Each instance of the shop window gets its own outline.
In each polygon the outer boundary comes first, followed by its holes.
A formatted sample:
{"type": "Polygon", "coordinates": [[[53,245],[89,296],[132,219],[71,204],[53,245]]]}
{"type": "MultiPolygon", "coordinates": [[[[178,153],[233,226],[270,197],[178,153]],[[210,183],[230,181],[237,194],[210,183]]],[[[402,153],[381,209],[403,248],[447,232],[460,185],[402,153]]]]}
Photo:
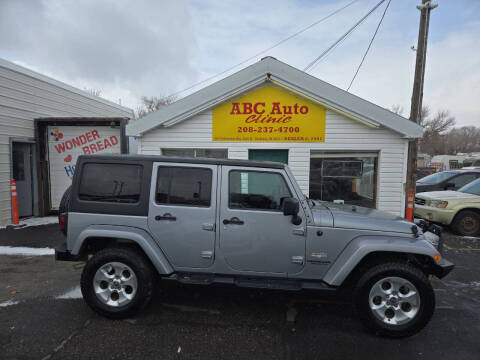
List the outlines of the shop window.
{"type": "Polygon", "coordinates": [[[140,199],[142,175],[142,166],[138,165],[120,164],[88,163],[83,166],[80,183],[79,192],[79,199],[87,201],[113,202],[118,203],[137,203],[140,199]]]}
{"type": "Polygon", "coordinates": [[[176,148],[163,148],[162,151],[162,155],[167,156],[190,157],[216,158],[221,159],[228,159],[228,149],[198,149],[176,148]]]}
{"type": "Polygon", "coordinates": [[[249,209],[277,211],[281,209],[282,200],[286,197],[292,197],[284,178],[280,174],[254,171],[230,171],[229,178],[229,207],[232,209],[249,209]]]}
{"type": "Polygon", "coordinates": [[[178,205],[189,206],[198,206],[209,207],[211,202],[212,172],[210,169],[201,168],[179,167],[162,167],[158,167],[157,187],[155,199],[158,204],[178,205]]]}
{"type": "Polygon", "coordinates": [[[372,208],[375,208],[376,198],[377,158],[377,153],[316,153],[312,152],[310,164],[310,177],[309,198],[340,203],[350,204],[372,208]]]}

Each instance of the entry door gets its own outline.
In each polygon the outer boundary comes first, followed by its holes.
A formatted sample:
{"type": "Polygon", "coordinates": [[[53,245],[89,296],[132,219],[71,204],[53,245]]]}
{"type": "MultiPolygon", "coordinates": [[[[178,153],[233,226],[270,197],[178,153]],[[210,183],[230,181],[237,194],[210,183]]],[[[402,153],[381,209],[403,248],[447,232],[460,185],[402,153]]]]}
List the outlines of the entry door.
{"type": "Polygon", "coordinates": [[[31,147],[30,143],[14,142],[12,144],[12,159],[13,177],[16,183],[19,216],[22,217],[33,216],[33,205],[32,182],[32,170],[31,147]]]}
{"type": "Polygon", "coordinates": [[[204,268],[211,265],[214,258],[215,236],[217,165],[195,165],[168,163],[155,163],[154,165],[150,197],[148,225],[156,240],[174,266],[178,268],[204,268]]]}
{"type": "Polygon", "coordinates": [[[295,196],[290,182],[285,178],[280,170],[243,168],[222,166],[222,184],[219,227],[220,235],[220,248],[227,263],[233,270],[261,273],[281,274],[285,275],[298,273],[303,269],[305,252],[305,216],[301,209],[299,214],[303,222],[297,226],[291,223],[292,216],[284,216],[281,207],[282,198],[295,196]]]}
{"type": "Polygon", "coordinates": [[[260,149],[252,149],[250,150],[249,151],[249,160],[255,160],[272,161],[281,162],[287,164],[288,164],[288,150],[282,150],[260,149]]]}

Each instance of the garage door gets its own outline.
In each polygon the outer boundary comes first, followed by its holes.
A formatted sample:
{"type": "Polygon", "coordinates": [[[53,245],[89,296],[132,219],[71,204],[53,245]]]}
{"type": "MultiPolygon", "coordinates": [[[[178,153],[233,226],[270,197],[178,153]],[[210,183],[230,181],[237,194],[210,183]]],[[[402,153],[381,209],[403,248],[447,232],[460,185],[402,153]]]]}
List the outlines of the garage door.
{"type": "Polygon", "coordinates": [[[49,183],[50,185],[50,202],[52,210],[57,210],[62,196],[64,192],[71,183],[75,169],[76,162],[79,155],[87,155],[101,153],[120,153],[120,129],[107,126],[49,126],[47,130],[48,140],[49,183]]]}

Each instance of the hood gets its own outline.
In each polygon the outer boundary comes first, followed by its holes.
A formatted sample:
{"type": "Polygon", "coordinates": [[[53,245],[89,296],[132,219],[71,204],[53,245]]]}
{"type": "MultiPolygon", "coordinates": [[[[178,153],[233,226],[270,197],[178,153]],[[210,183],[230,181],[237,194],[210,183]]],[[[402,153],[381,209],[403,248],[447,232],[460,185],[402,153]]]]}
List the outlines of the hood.
{"type": "Polygon", "coordinates": [[[430,200],[443,200],[466,199],[479,199],[478,195],[471,194],[457,191],[433,191],[431,192],[424,192],[418,193],[417,192],[416,197],[423,199],[430,200]]]}
{"type": "Polygon", "coordinates": [[[385,232],[412,233],[412,227],[413,223],[407,221],[403,218],[390,213],[373,209],[358,206],[330,203],[332,202],[314,201],[315,205],[312,209],[313,212],[320,212],[320,205],[322,205],[330,211],[333,218],[333,226],[336,228],[345,228],[363,230],[381,231],[385,232]]]}

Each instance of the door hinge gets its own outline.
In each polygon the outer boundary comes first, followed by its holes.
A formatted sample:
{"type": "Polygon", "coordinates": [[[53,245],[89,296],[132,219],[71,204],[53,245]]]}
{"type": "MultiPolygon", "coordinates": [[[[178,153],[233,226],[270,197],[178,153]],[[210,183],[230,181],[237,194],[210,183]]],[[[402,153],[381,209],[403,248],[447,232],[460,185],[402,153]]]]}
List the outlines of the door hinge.
{"type": "Polygon", "coordinates": [[[292,263],[297,264],[303,265],[304,263],[304,257],[302,256],[292,256],[291,261],[292,263]]]}
{"type": "Polygon", "coordinates": [[[295,235],[304,236],[305,234],[305,229],[301,228],[302,229],[293,229],[292,233],[295,235]]]}
{"type": "Polygon", "coordinates": [[[202,251],[201,253],[201,257],[205,259],[212,259],[213,253],[213,251],[202,251]]]}
{"type": "Polygon", "coordinates": [[[211,223],[205,223],[203,224],[202,225],[202,229],[208,231],[215,231],[215,224],[211,223]]]}

